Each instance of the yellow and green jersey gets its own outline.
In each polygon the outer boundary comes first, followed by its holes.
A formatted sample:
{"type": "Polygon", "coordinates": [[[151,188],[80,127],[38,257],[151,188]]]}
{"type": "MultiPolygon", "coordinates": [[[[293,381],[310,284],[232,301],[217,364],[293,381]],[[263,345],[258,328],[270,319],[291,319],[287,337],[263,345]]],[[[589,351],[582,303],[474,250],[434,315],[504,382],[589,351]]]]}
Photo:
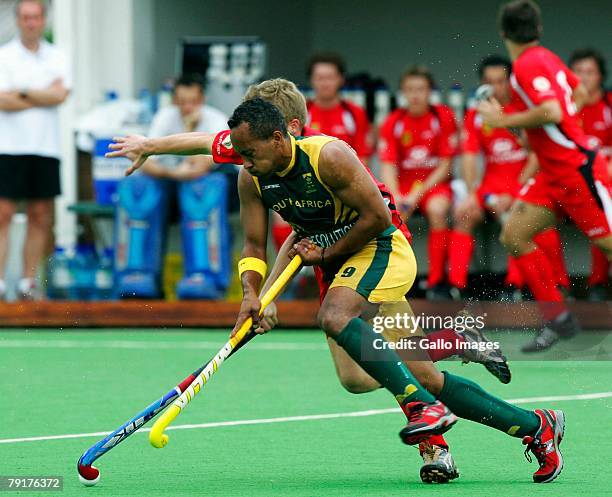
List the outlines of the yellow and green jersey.
{"type": "Polygon", "coordinates": [[[316,244],[322,247],[328,247],[345,235],[358,219],[358,211],[344,204],[321,179],[318,167],[319,155],[323,146],[336,138],[326,136],[296,137],[291,136],[292,158],[288,166],[281,172],[264,177],[253,177],[264,205],[279,214],[293,229],[300,238],[309,238],[316,244]]]}

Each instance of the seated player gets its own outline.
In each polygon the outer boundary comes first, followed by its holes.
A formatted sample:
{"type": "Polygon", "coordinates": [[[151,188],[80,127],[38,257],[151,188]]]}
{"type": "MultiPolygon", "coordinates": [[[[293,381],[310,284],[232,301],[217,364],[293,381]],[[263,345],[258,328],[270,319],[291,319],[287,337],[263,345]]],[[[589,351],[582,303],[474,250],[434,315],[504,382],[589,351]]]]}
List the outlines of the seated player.
{"type": "MultiPolygon", "coordinates": [[[[160,109],[154,116],[148,135],[153,138],[181,132],[191,132],[216,133],[226,128],[227,116],[222,112],[215,108],[205,104],[206,99],[203,80],[198,75],[184,75],[176,80],[173,91],[173,104],[160,109]]],[[[163,157],[149,157],[140,170],[153,178],[187,181],[198,178],[209,171],[210,165],[205,158],[197,156],[167,156],[163,157]]]]}
{"type": "MultiPolygon", "coordinates": [[[[598,148],[607,160],[609,168],[612,172],[612,92],[605,92],[603,85],[607,76],[606,62],[602,54],[595,50],[586,48],[574,51],[571,55],[569,61],[570,69],[578,76],[588,92],[588,96],[584,105],[578,113],[578,120],[588,137],[590,146],[598,148]]],[[[589,290],[588,297],[591,301],[607,301],[607,295],[610,264],[605,254],[597,246],[591,246],[592,269],[588,281],[589,290]]]]}
{"type": "MultiPolygon", "coordinates": [[[[472,235],[475,226],[483,221],[486,213],[490,213],[502,224],[521,188],[537,169],[537,160],[534,154],[530,154],[523,144],[523,139],[507,129],[494,129],[483,125],[482,119],[474,109],[469,109],[465,114],[462,141],[462,170],[468,193],[467,197],[454,208],[454,229],[451,235],[449,257],[449,279],[452,295],[461,296],[466,288],[469,266],[474,250],[474,239],[472,235]],[[477,155],[481,152],[484,156],[484,174],[481,181],[477,183],[477,155]]],[[[511,96],[509,80],[512,63],[504,57],[493,55],[482,60],[478,69],[481,84],[492,85],[493,95],[504,108],[508,108],[511,96]]],[[[565,266],[559,233],[554,227],[539,234],[535,240],[553,263],[559,286],[569,289],[569,278],[565,266]]],[[[504,297],[509,300],[517,300],[524,282],[513,258],[509,256],[504,297]]]]}
{"type": "Polygon", "coordinates": [[[579,324],[566,306],[556,284],[554,270],[544,252],[534,242],[534,236],[555,225],[558,213],[566,216],[612,259],[611,204],[612,185],[606,159],[592,146],[577,121],[577,101],[583,102],[586,91],[576,75],[570,71],[557,55],[539,44],[542,29],[540,8],[531,0],[518,0],[502,6],[499,19],[501,36],[513,62],[513,72],[511,78],[514,113],[505,113],[500,103],[494,99],[480,102],[477,109],[485,124],[495,128],[525,128],[531,148],[537,156],[540,169],[520,193],[519,201],[514,204],[502,231],[501,240],[510,254],[516,257],[517,265],[540,307],[545,323],[535,338],[521,348],[526,352],[547,350],[561,338],[568,339],[580,331],[579,324]]]}
{"type": "Polygon", "coordinates": [[[456,149],[457,130],[453,111],[446,105],[430,105],[431,92],[435,85],[432,75],[426,67],[414,66],[405,71],[400,80],[400,89],[406,101],[407,108],[398,108],[387,117],[380,130],[379,152],[382,179],[398,201],[400,212],[405,221],[418,209],[426,217],[429,225],[428,242],[429,273],[428,278],[428,299],[448,299],[445,274],[449,240],[448,217],[452,200],[452,191],[450,186],[451,162],[456,149]]]}
{"type": "Polygon", "coordinates": [[[234,332],[250,317],[258,327],[261,303],[258,297],[266,271],[266,252],[269,210],[274,210],[292,225],[299,239],[284,262],[285,266],[294,254],[300,254],[304,265],[319,265],[331,282],[318,315],[321,328],[365,372],[393,395],[407,417],[407,424],[399,434],[404,443],[417,444],[431,435],[445,433],[456,421],[456,415],[497,429],[509,435],[521,438],[538,460],[540,467],[532,477],[536,483],[550,482],[557,477],[563,466],[559,445],[565,432],[563,411],[543,410],[527,411],[490,395],[475,383],[447,372],[439,373],[428,360],[421,360],[412,365],[427,382],[423,387],[394,349],[362,317],[370,308],[403,301],[416,276],[416,262],[406,236],[392,223],[392,216],[378,188],[352,149],[345,143],[332,137],[318,136],[297,139],[288,133],[284,117],[276,107],[258,97],[244,102],[236,108],[229,122],[231,143],[244,161],[239,176],[239,190],[245,242],[241,264],[243,299],[234,332]]]}
{"type": "MultiPolygon", "coordinates": [[[[147,231],[147,237],[128,237],[132,241],[127,246],[128,265],[124,273],[117,278],[119,291],[122,296],[155,297],[160,293],[159,276],[163,259],[162,254],[151,254],[162,251],[165,230],[168,219],[172,222],[178,218],[180,212],[183,258],[185,274],[178,284],[177,291],[179,298],[216,298],[227,286],[229,259],[226,255],[228,240],[227,232],[223,237],[218,234],[226,224],[225,212],[212,218],[210,213],[217,210],[218,203],[226,197],[227,181],[223,174],[211,171],[212,165],[202,156],[172,156],[148,157],[141,170],[144,175],[126,178],[120,188],[120,204],[127,217],[139,223],[130,223],[130,229],[137,224],[140,231],[147,231]],[[215,232],[222,256],[215,259],[209,256],[209,249],[200,245],[209,239],[209,230],[215,232]]],[[[155,114],[149,132],[149,137],[157,137],[175,133],[196,131],[210,133],[215,133],[225,128],[227,116],[215,108],[205,104],[204,86],[201,78],[196,75],[183,75],[177,80],[173,90],[173,104],[162,108],[155,114]]]]}
{"type": "Polygon", "coordinates": [[[308,67],[308,75],[315,97],[307,102],[307,125],[315,131],[327,135],[336,137],[343,140],[353,148],[361,159],[365,161],[369,156],[371,152],[367,142],[369,129],[368,117],[364,109],[354,103],[340,98],[340,91],[345,81],[346,68],[343,59],[336,53],[321,53],[313,56],[310,60],[308,67]]]}
{"type": "MultiPolygon", "coordinates": [[[[136,168],[141,162],[142,148],[149,149],[148,153],[185,152],[194,152],[212,149],[213,157],[206,158],[211,162],[226,163],[241,163],[242,159],[231,145],[230,131],[223,131],[215,136],[192,133],[146,141],[134,136],[119,140],[120,144],[112,147],[122,149],[121,153],[133,160],[136,168]]],[[[289,130],[294,136],[318,134],[302,124],[305,114],[305,101],[303,96],[292,82],[282,79],[272,79],[250,87],[245,94],[245,100],[259,97],[271,102],[279,108],[284,116],[289,130]]],[[[458,334],[451,330],[445,330],[427,335],[431,342],[442,339],[453,346],[449,348],[428,351],[432,360],[437,361],[458,353],[466,361],[470,360],[483,363],[488,369],[504,383],[510,382],[510,372],[501,353],[477,353],[473,351],[457,349],[457,343],[463,340],[482,342],[487,340],[475,330],[467,330],[462,334],[458,334]]],[[[424,465],[421,470],[421,477],[426,481],[446,481],[457,475],[453,459],[448,450],[448,446],[442,436],[429,438],[428,443],[422,443],[419,448],[424,460],[424,465]]],[[[363,371],[333,340],[329,339],[328,343],[335,363],[338,376],[343,386],[352,393],[363,393],[377,389],[381,386],[363,371]]],[[[395,208],[395,200],[382,183],[376,183],[381,194],[385,199],[395,225],[410,239],[410,234],[395,208]]],[[[277,322],[276,308],[273,303],[266,310],[261,325],[263,330],[270,330],[277,322]]],[[[324,279],[322,269],[315,267],[320,289],[321,301],[325,296],[330,283],[324,279]]],[[[277,264],[282,262],[293,245],[295,233],[282,246],[277,258],[277,264]]],[[[266,282],[273,281],[272,276],[278,272],[276,263],[266,282]]]]}

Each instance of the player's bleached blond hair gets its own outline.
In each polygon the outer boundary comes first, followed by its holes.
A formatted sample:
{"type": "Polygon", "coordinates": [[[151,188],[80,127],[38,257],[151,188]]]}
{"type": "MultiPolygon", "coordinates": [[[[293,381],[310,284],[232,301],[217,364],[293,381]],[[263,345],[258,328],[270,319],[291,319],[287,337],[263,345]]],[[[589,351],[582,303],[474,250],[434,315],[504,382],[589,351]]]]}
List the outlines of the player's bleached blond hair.
{"type": "Polygon", "coordinates": [[[307,111],[305,98],[294,83],[288,80],[280,78],[276,78],[267,80],[255,85],[251,85],[246,92],[243,101],[249,100],[255,98],[260,98],[269,102],[276,106],[282,113],[287,123],[296,118],[303,127],[307,119],[307,111]]]}

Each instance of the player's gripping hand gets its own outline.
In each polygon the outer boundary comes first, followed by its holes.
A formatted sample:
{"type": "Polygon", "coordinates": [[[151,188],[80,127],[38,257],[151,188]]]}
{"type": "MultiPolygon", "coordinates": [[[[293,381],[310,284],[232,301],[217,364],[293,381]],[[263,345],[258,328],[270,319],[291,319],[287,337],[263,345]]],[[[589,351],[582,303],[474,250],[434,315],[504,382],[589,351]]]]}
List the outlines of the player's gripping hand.
{"type": "Polygon", "coordinates": [[[259,329],[258,327],[254,332],[261,334],[265,333],[275,328],[279,321],[278,318],[276,303],[272,302],[265,308],[261,317],[259,329]]]}
{"type": "Polygon", "coordinates": [[[108,148],[114,151],[105,154],[105,157],[111,158],[120,157],[126,157],[132,162],[131,166],[126,170],[125,175],[128,176],[141,167],[148,157],[146,150],[146,146],[147,137],[139,135],[131,135],[124,137],[113,137],[113,141],[108,148]]]}
{"type": "Polygon", "coordinates": [[[322,265],[324,262],[324,249],[315,244],[309,238],[305,238],[297,242],[288,253],[289,258],[292,259],[296,255],[300,255],[303,265],[307,266],[318,265],[322,265]]]}
{"type": "Polygon", "coordinates": [[[249,293],[244,295],[238,315],[236,323],[231,334],[232,339],[247,319],[252,318],[253,323],[251,329],[255,331],[261,328],[259,314],[261,307],[261,302],[258,297],[254,294],[249,293]]]}

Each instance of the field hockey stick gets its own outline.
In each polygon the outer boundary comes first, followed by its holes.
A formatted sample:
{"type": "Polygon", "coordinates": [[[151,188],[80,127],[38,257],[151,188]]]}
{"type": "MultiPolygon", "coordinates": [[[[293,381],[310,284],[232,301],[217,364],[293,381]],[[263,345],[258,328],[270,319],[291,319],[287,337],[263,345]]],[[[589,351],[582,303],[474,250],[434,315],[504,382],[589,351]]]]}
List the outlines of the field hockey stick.
{"type": "MultiPolygon", "coordinates": [[[[218,352],[215,356],[197,376],[184,392],[171,405],[154,424],[149,434],[150,444],[157,448],[162,448],[168,443],[168,436],[163,432],[200,391],[227,358],[241,343],[252,327],[252,318],[249,317],[237,332],[218,352]]],[[[279,294],[300,266],[302,261],[300,256],[296,255],[261,298],[260,315],[264,310],[279,294]]]]}
{"type": "MultiPolygon", "coordinates": [[[[206,363],[190,375],[160,398],[152,403],[142,411],[119,427],[114,431],[92,446],[81,456],[77,464],[77,469],[80,482],[87,486],[92,486],[99,482],[100,476],[99,469],[92,465],[94,461],[116,446],[143,426],[165,408],[181,394],[185,391],[197,376],[210,364],[206,363]]],[[[242,340],[240,344],[231,351],[230,355],[236,352],[257,334],[252,331],[242,340]]]]}

